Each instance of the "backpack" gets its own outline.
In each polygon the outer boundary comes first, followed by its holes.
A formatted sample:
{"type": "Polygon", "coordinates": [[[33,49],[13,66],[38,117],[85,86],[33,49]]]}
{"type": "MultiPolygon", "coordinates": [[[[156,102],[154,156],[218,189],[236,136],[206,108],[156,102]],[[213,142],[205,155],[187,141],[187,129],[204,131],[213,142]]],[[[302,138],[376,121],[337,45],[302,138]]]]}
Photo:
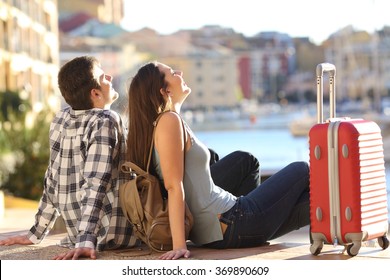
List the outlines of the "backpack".
{"type": "MultiPolygon", "coordinates": [[[[119,189],[119,197],[122,210],[125,216],[133,226],[134,234],[152,249],[159,252],[172,250],[172,238],[169,221],[168,202],[168,197],[163,196],[161,190],[165,189],[161,184],[159,179],[148,172],[153,149],[154,134],[160,115],[154,123],[154,127],[152,139],[146,171],[135,164],[131,162],[124,162],[121,167],[122,172],[129,173],[131,178],[128,182],[122,184],[119,189]]],[[[193,218],[190,210],[185,202],[185,236],[187,240],[193,224],[193,218]]],[[[184,126],[183,124],[184,134],[186,135],[184,126]]]]}

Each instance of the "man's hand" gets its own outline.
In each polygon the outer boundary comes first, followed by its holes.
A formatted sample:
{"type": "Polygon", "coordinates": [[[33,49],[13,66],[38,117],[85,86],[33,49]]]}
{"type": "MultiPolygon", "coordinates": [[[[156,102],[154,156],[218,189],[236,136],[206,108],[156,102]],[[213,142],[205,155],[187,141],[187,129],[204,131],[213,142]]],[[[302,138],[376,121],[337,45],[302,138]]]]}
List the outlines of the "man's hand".
{"type": "Polygon", "coordinates": [[[16,244],[23,245],[30,245],[34,244],[27,238],[27,235],[17,235],[19,236],[14,236],[6,238],[7,239],[0,240],[0,245],[5,245],[7,246],[16,244]]]}
{"type": "Polygon", "coordinates": [[[83,247],[79,248],[77,248],[69,250],[69,251],[58,255],[53,258],[55,260],[76,260],[80,257],[86,257],[92,259],[96,259],[96,250],[91,248],[83,247]]]}

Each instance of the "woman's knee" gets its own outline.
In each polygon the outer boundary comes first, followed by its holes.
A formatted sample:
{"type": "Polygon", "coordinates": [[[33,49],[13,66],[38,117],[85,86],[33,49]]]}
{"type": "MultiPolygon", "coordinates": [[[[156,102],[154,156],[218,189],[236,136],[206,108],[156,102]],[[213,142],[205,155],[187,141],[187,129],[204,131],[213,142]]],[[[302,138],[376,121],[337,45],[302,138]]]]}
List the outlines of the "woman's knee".
{"type": "Polygon", "coordinates": [[[304,161],[298,161],[291,163],[288,165],[286,167],[287,174],[290,174],[290,179],[296,181],[296,180],[300,181],[303,179],[305,180],[305,184],[309,185],[309,178],[310,172],[308,163],[304,161]]]}
{"type": "Polygon", "coordinates": [[[297,161],[295,162],[294,162],[289,165],[290,167],[291,168],[297,172],[303,172],[301,173],[305,174],[309,175],[309,164],[307,162],[303,161],[297,161]]]}
{"type": "Polygon", "coordinates": [[[247,163],[253,170],[258,170],[260,167],[260,163],[259,161],[252,153],[244,151],[238,150],[238,151],[231,152],[233,156],[239,159],[243,162],[247,163]]]}

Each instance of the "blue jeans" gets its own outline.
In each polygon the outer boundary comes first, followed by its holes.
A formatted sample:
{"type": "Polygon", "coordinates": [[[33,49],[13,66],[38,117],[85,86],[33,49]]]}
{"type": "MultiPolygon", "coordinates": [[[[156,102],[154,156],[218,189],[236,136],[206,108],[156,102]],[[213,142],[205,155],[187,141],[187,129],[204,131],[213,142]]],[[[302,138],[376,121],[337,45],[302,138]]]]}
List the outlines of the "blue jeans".
{"type": "Polygon", "coordinates": [[[242,151],[236,151],[227,155],[220,159],[218,159],[210,165],[210,170],[213,180],[216,185],[237,196],[246,195],[260,185],[260,165],[258,159],[250,153],[242,151]]]}
{"type": "Polygon", "coordinates": [[[213,248],[235,248],[254,247],[264,244],[268,241],[305,226],[310,223],[309,192],[309,168],[307,162],[295,162],[290,164],[269,178],[263,183],[247,195],[239,197],[237,203],[228,211],[221,215],[220,221],[228,225],[223,240],[204,245],[213,248]]]}

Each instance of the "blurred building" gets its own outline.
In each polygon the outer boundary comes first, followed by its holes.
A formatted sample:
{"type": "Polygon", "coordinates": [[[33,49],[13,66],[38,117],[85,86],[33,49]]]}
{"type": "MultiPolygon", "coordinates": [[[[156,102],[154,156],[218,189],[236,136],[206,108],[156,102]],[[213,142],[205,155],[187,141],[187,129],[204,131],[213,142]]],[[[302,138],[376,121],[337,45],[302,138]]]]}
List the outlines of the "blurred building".
{"type": "Polygon", "coordinates": [[[306,37],[299,38],[294,38],[295,53],[296,61],[296,69],[287,77],[287,81],[283,89],[286,97],[290,100],[302,103],[311,102],[316,102],[316,89],[315,84],[316,78],[315,71],[317,64],[325,61],[323,47],[313,43],[306,37]]]}
{"type": "Polygon", "coordinates": [[[374,62],[375,55],[373,42],[373,38],[367,31],[355,31],[352,26],[347,26],[331,36],[325,43],[325,58],[327,61],[335,64],[337,68],[336,86],[337,88],[337,97],[339,100],[348,98],[357,99],[365,97],[368,91],[372,90],[376,81],[376,74],[374,62]]]}
{"type": "Polygon", "coordinates": [[[284,85],[285,85],[289,76],[296,71],[296,53],[293,39],[287,34],[276,32],[261,32],[253,37],[248,39],[250,46],[251,74],[251,87],[253,95],[257,98],[258,101],[264,101],[277,102],[282,97],[284,85]]]}
{"type": "Polygon", "coordinates": [[[228,110],[232,108],[237,107],[242,96],[237,87],[238,76],[235,53],[228,49],[221,47],[217,47],[208,50],[200,49],[193,49],[191,53],[188,53],[184,56],[161,57],[159,60],[164,63],[175,69],[182,71],[184,80],[191,89],[191,93],[187,99],[185,105],[185,109],[208,111],[206,110],[228,110]]]}
{"type": "Polygon", "coordinates": [[[119,25],[124,15],[123,6],[123,0],[80,0],[76,1],[72,0],[59,0],[58,3],[58,8],[60,12],[62,17],[69,15],[80,13],[84,13],[89,15],[94,18],[95,18],[101,22],[108,23],[113,23],[119,25]]]}
{"type": "Polygon", "coordinates": [[[378,69],[379,73],[382,78],[382,82],[384,89],[383,96],[390,96],[390,26],[385,26],[383,29],[378,31],[376,39],[377,41],[376,48],[378,55],[378,69]]]}
{"type": "Polygon", "coordinates": [[[334,63],[337,68],[337,98],[344,100],[353,99],[378,100],[388,92],[389,84],[389,67],[387,31],[371,35],[366,32],[357,32],[346,27],[320,45],[310,42],[309,38],[293,38],[286,34],[275,31],[260,32],[252,37],[246,37],[230,28],[226,28],[215,25],[207,25],[196,30],[181,30],[168,35],[160,35],[154,30],[146,28],[133,32],[126,32],[119,24],[123,16],[123,0],[78,0],[76,6],[72,0],[64,0],[59,2],[59,25],[61,41],[60,65],[76,55],[89,54],[97,56],[105,69],[116,77],[114,86],[121,89],[141,63],[150,60],[159,60],[183,71],[186,82],[193,89],[185,105],[192,109],[213,109],[238,107],[243,99],[261,103],[270,102],[299,102],[301,103],[316,101],[315,68],[317,64],[326,61],[334,63]]]}
{"type": "Polygon", "coordinates": [[[59,63],[58,23],[57,0],[2,0],[0,3],[0,92],[10,91],[19,93],[22,98],[28,99],[36,111],[40,111],[43,107],[48,106],[54,110],[58,108],[57,76],[59,63]]]}
{"type": "Polygon", "coordinates": [[[389,96],[390,84],[390,77],[388,73],[390,57],[390,34],[387,27],[372,34],[365,31],[355,30],[352,26],[348,26],[331,35],[324,43],[325,57],[327,61],[335,64],[337,69],[336,83],[337,91],[336,97],[342,101],[360,101],[362,110],[368,110],[373,109],[377,111],[381,111],[381,101],[383,97],[389,96]]]}

